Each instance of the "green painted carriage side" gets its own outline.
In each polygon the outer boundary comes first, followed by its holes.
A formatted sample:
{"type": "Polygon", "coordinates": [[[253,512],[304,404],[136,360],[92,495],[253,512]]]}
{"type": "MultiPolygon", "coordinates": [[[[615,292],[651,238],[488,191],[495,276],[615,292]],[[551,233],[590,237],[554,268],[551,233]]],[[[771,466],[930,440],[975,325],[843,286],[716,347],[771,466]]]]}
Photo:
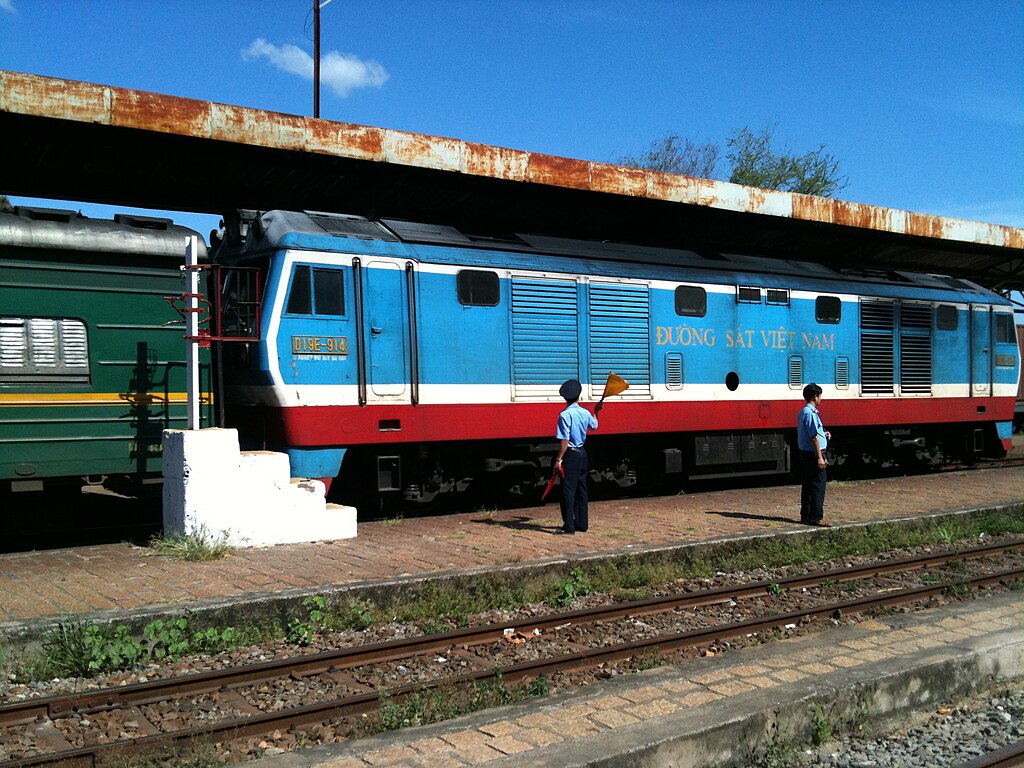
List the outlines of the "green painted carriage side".
{"type": "MultiPolygon", "coordinates": [[[[161,430],[186,426],[186,346],[182,324],[163,325],[180,318],[162,297],[182,294],[181,261],[169,257],[0,246],[0,316],[76,319],[84,323],[88,337],[88,382],[53,381],[29,384],[17,382],[9,375],[0,379],[0,480],[116,475],[158,474],[161,468],[161,430]]],[[[204,424],[210,425],[213,411],[209,396],[212,389],[208,352],[201,350],[201,390],[207,394],[202,410],[204,424]]]]}

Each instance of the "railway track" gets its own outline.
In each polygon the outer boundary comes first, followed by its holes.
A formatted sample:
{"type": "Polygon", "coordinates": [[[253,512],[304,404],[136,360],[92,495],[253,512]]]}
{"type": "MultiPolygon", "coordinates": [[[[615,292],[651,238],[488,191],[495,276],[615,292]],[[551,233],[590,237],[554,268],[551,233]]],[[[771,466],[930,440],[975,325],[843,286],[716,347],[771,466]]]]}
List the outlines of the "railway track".
{"type": "Polygon", "coordinates": [[[0,768],[54,765],[95,766],[116,753],[161,748],[202,737],[223,741],[309,725],[341,716],[356,716],[376,710],[382,697],[398,700],[423,688],[466,685],[501,678],[509,683],[532,680],[558,672],[598,667],[656,651],[661,654],[710,645],[821,619],[925,600],[941,594],[953,583],[962,591],[1024,578],[1024,565],[903,589],[886,581],[893,575],[1002,555],[1024,549],[1022,541],[830,570],[785,579],[668,596],[388,642],[82,693],[41,698],[0,706],[0,749],[13,758],[0,762],[0,768]],[[674,618],[692,614],[692,609],[728,605],[754,597],[796,595],[801,599],[808,588],[866,579],[880,579],[876,593],[845,601],[803,604],[792,610],[679,630],[674,618]],[[430,665],[431,673],[405,685],[385,685],[383,671],[396,662],[435,657],[446,663],[430,665]],[[532,638],[546,638],[551,633],[551,648],[535,657],[511,662],[492,652],[511,638],[535,648],[532,638]],[[311,700],[275,712],[260,707],[265,692],[288,686],[303,688],[311,700]],[[616,640],[583,638],[581,627],[614,627],[616,622],[627,622],[616,640]],[[662,623],[649,619],[660,614],[668,617],[662,623]],[[434,675],[433,667],[454,671],[434,675]]]}
{"type": "Polygon", "coordinates": [[[1011,768],[1024,765],[1024,741],[1019,741],[1002,748],[959,765],[955,768],[1011,768]]]}

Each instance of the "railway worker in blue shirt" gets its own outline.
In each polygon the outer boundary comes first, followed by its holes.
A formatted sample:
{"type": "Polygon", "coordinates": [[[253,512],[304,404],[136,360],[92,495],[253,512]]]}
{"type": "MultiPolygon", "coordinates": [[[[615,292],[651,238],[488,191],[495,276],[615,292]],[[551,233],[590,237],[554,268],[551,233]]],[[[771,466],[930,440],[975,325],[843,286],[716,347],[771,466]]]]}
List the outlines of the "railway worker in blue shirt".
{"type": "Polygon", "coordinates": [[[827,480],[826,471],[827,463],[825,455],[831,435],[822,425],[818,410],[822,397],[822,388],[814,383],[809,383],[803,390],[805,405],[798,415],[797,424],[797,433],[802,469],[802,481],[800,519],[803,524],[828,527],[823,520],[823,507],[827,480]]]}
{"type": "Polygon", "coordinates": [[[588,531],[588,478],[589,462],[584,446],[588,430],[598,429],[598,422],[595,416],[603,406],[599,402],[593,415],[577,403],[582,391],[582,384],[574,379],[564,382],[559,391],[560,395],[567,401],[567,407],[559,414],[555,437],[560,440],[559,454],[555,460],[554,471],[562,473],[561,490],[561,510],[563,526],[557,533],[573,534],[577,531],[588,531]]]}

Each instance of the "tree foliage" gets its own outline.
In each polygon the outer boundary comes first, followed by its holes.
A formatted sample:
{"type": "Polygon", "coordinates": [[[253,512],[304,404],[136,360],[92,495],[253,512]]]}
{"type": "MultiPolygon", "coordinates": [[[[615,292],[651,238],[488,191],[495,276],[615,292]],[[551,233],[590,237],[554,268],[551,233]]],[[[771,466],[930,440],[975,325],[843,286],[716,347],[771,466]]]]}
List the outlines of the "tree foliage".
{"type": "Polygon", "coordinates": [[[647,152],[638,156],[622,156],[618,162],[622,165],[704,178],[716,178],[750,186],[829,197],[846,187],[847,178],[840,173],[840,162],[821,145],[815,150],[797,156],[788,150],[777,151],[774,145],[775,126],[768,125],[757,132],[745,127],[734,131],[727,140],[725,152],[715,143],[699,143],[674,133],[652,142],[647,152]],[[723,164],[728,166],[724,174],[717,176],[716,172],[723,164]]]}
{"type": "Polygon", "coordinates": [[[13,210],[13,207],[6,195],[0,195],[0,212],[8,212],[13,210]]]}
{"type": "Polygon", "coordinates": [[[619,164],[634,167],[702,178],[714,178],[714,174],[721,158],[721,150],[717,145],[710,143],[698,144],[691,139],[671,134],[661,139],[652,141],[647,152],[639,156],[625,156],[619,159],[619,164]]]}
{"type": "Polygon", "coordinates": [[[778,152],[773,148],[773,127],[767,126],[756,134],[748,128],[737,129],[727,140],[728,151],[726,156],[733,166],[728,181],[760,188],[782,190],[826,197],[830,197],[845,187],[848,179],[840,174],[839,162],[833,155],[826,153],[824,143],[814,150],[801,155],[778,152]]]}

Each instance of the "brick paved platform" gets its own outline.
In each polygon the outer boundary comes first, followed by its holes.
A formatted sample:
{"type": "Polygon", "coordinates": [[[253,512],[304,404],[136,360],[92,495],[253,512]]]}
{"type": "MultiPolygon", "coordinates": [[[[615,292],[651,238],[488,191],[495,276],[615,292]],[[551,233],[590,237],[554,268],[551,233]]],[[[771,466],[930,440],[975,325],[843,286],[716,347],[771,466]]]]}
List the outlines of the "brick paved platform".
{"type": "MultiPolygon", "coordinates": [[[[157,555],[150,549],[123,544],[0,555],[0,622],[13,622],[65,615],[151,607],[183,608],[192,603],[214,599],[244,601],[246,594],[320,588],[412,575],[423,575],[669,545],[807,529],[797,523],[798,486],[777,486],[592,503],[590,532],[573,536],[553,536],[560,522],[557,504],[524,509],[366,523],[360,523],[357,539],[237,551],[222,560],[192,563],[157,555]]],[[[826,504],[826,518],[834,524],[851,524],[1018,503],[1024,500],[1024,468],[955,472],[906,478],[830,483],[826,504]]]]}

